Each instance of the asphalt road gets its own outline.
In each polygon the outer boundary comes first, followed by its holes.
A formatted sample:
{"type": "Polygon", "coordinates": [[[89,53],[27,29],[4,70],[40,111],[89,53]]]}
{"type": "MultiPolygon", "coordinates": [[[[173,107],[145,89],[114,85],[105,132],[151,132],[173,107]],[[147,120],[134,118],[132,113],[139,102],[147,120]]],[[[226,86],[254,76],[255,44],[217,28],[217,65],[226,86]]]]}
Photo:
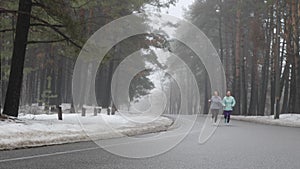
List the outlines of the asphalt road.
{"type": "Polygon", "coordinates": [[[0,151],[0,168],[3,169],[91,169],[97,168],[106,169],[300,169],[300,128],[295,128],[283,127],[257,124],[237,121],[232,121],[230,126],[221,125],[216,131],[211,139],[206,143],[202,145],[198,144],[198,139],[201,127],[203,123],[203,118],[199,118],[191,132],[183,141],[174,148],[164,154],[149,158],[137,159],[124,158],[110,153],[100,148],[94,142],[83,142],[79,143],[62,145],[34,148],[9,151],[0,151]]]}

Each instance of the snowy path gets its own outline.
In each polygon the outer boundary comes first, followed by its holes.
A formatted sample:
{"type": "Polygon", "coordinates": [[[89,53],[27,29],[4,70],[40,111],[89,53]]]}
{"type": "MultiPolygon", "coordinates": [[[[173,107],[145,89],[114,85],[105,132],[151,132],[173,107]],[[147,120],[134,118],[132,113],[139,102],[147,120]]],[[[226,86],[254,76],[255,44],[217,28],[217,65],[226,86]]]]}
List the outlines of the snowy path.
{"type": "Polygon", "coordinates": [[[122,115],[118,114],[111,116],[104,114],[98,114],[98,116],[94,116],[91,114],[87,114],[85,118],[77,114],[63,114],[63,121],[59,121],[56,114],[50,115],[43,114],[41,115],[34,115],[28,114],[26,115],[22,115],[16,120],[10,120],[0,121],[0,149],[10,149],[48,145],[59,144],[82,141],[90,140],[88,136],[92,135],[97,135],[97,139],[106,139],[120,137],[130,135],[135,135],[162,131],[166,130],[174,122],[170,119],[165,117],[154,118],[149,116],[137,116],[131,115],[130,119],[126,119],[122,115]],[[146,121],[148,123],[142,123],[146,121]]]}

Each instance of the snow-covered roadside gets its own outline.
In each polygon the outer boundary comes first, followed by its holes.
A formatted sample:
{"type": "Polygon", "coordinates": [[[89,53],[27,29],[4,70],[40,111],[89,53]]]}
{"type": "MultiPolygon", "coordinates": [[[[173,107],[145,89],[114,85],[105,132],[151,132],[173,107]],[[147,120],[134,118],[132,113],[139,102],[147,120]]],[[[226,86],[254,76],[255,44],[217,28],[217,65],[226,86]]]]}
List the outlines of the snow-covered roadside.
{"type": "Polygon", "coordinates": [[[264,124],[275,125],[291,127],[300,127],[300,114],[281,114],[279,119],[274,119],[274,116],[231,116],[231,118],[235,120],[239,120],[243,121],[259,123],[264,124]]]}
{"type": "Polygon", "coordinates": [[[172,125],[173,121],[166,117],[159,117],[153,120],[153,117],[147,116],[140,116],[130,115],[130,120],[117,113],[116,115],[110,116],[103,114],[99,114],[95,116],[91,113],[83,117],[77,114],[63,114],[63,121],[59,121],[56,114],[48,115],[44,114],[40,115],[34,115],[30,114],[24,115],[20,115],[18,119],[14,120],[8,120],[0,121],[0,150],[40,146],[47,145],[59,144],[91,140],[89,136],[92,136],[93,139],[106,139],[125,136],[131,136],[141,134],[163,131],[167,130],[172,125]],[[152,121],[148,123],[142,123],[146,121],[152,121]]]}

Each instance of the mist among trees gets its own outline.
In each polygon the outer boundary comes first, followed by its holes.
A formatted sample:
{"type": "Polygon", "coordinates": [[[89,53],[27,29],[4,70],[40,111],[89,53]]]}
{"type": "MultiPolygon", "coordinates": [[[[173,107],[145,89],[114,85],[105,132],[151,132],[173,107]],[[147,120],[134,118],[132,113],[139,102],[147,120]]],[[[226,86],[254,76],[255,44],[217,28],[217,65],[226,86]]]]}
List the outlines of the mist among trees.
{"type": "MultiPolygon", "coordinates": [[[[1,74],[1,105],[4,114],[17,117],[19,106],[36,103],[48,106],[64,103],[72,103],[72,75],[75,62],[80,50],[85,42],[93,33],[104,25],[118,18],[134,13],[144,12],[150,6],[158,11],[174,4],[176,0],[159,1],[155,0],[105,0],[101,1],[95,0],[21,0],[17,1],[3,0],[0,3],[0,38],[1,74]]],[[[185,18],[202,30],[211,41],[218,52],[226,73],[227,89],[231,91],[238,102],[233,114],[244,115],[274,115],[277,119],[281,113],[300,113],[300,107],[300,20],[300,1],[293,0],[196,0],[185,13],[185,18]]],[[[125,57],[138,49],[142,49],[153,55],[157,54],[156,50],[163,50],[172,52],[179,55],[190,67],[194,75],[199,77],[198,84],[203,108],[200,113],[208,113],[208,106],[206,101],[212,93],[206,71],[202,63],[194,57],[194,53],[187,47],[179,42],[171,41],[162,35],[148,33],[128,38],[115,46],[108,52],[97,73],[96,82],[96,92],[98,104],[104,107],[112,106],[110,87],[112,76],[115,70],[125,57]]],[[[133,79],[130,89],[130,100],[132,101],[148,94],[155,86],[149,78],[155,69],[142,72],[133,79]]],[[[162,79],[163,88],[170,93],[166,113],[178,113],[180,98],[178,87],[172,78],[165,74],[162,79]]],[[[198,103],[193,103],[193,90],[188,91],[191,101],[187,114],[199,113],[198,109],[192,107],[198,103]]],[[[82,90],[79,97],[81,106],[89,100],[83,93],[90,91],[82,90]]],[[[89,78],[88,74],[83,74],[82,77],[89,78]]],[[[86,70],[90,69],[90,65],[86,65],[86,70]]],[[[155,63],[159,68],[164,66],[155,63]]],[[[86,79],[80,81],[85,84],[86,79]]],[[[190,85],[188,80],[186,86],[190,85]]]]}

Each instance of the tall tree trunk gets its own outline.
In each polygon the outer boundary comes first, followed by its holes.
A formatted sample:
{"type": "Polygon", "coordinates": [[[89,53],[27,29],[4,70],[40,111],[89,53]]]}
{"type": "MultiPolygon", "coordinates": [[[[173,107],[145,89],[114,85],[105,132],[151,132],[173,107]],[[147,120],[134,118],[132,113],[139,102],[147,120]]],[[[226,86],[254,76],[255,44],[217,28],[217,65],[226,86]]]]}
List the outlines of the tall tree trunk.
{"type": "Polygon", "coordinates": [[[3,114],[9,115],[12,116],[17,117],[18,115],[20,96],[21,89],[23,76],[23,72],[25,57],[26,52],[27,40],[30,24],[30,16],[32,5],[32,4],[31,0],[19,0],[18,14],[16,26],[16,32],[14,44],[13,51],[11,66],[9,80],[8,88],[6,94],[4,107],[3,114]]]}
{"type": "MultiPolygon", "coordinates": [[[[273,30],[271,29],[272,27],[270,22],[273,22],[271,21],[269,22],[267,22],[265,34],[266,38],[265,52],[266,51],[264,55],[265,55],[261,74],[261,79],[262,83],[261,83],[259,100],[258,109],[258,113],[261,115],[265,115],[265,110],[267,91],[268,87],[269,71],[270,58],[271,44],[271,39],[273,30]]],[[[271,7],[270,13],[271,19],[269,20],[272,20],[272,17],[273,11],[271,7]]]]}
{"type": "Polygon", "coordinates": [[[222,0],[219,0],[220,11],[219,12],[219,37],[220,53],[220,57],[222,64],[224,61],[224,56],[223,47],[223,43],[222,28],[222,0]]]}
{"type": "Polygon", "coordinates": [[[257,85],[258,81],[257,76],[257,47],[254,47],[252,59],[252,64],[251,81],[251,96],[250,100],[249,109],[248,111],[250,115],[258,115],[257,111],[258,89],[257,85]]]}
{"type": "Polygon", "coordinates": [[[114,47],[114,54],[110,59],[109,64],[108,79],[106,86],[107,87],[106,94],[107,92],[106,97],[107,95],[105,106],[110,107],[108,106],[112,106],[112,102],[111,87],[112,79],[114,71],[115,64],[114,61],[115,63],[116,53],[116,47],[114,47]]]}
{"type": "MultiPolygon", "coordinates": [[[[0,113],[1,115],[2,107],[2,102],[3,102],[2,100],[3,96],[2,98],[3,94],[2,96],[3,88],[3,82],[4,80],[2,78],[3,74],[2,76],[2,71],[0,71],[0,78],[1,76],[0,83],[0,88],[1,86],[0,91],[0,98],[1,96],[0,101],[0,113]]],[[[3,34],[0,34],[0,39],[1,37],[0,41],[0,70],[2,70],[2,53],[1,51],[3,51],[3,44],[2,46],[3,42],[3,34]]],[[[1,22],[1,18],[0,20],[1,22]]]]}
{"type": "Polygon", "coordinates": [[[248,111],[250,115],[258,115],[257,109],[258,103],[258,62],[258,57],[259,51],[258,53],[259,45],[259,39],[260,31],[258,23],[258,20],[254,19],[252,19],[251,24],[252,29],[251,34],[251,40],[253,44],[253,54],[252,59],[251,78],[251,95],[249,109],[248,111]]]}
{"type": "Polygon", "coordinates": [[[290,66],[288,63],[285,69],[288,69],[288,70],[285,70],[282,81],[284,89],[283,103],[282,106],[281,113],[286,113],[288,109],[288,96],[289,92],[288,94],[289,90],[289,67],[290,66]]]}
{"type": "MultiPolygon", "coordinates": [[[[291,20],[290,15],[287,14],[285,18],[285,33],[286,49],[286,64],[283,73],[281,84],[282,89],[284,87],[283,103],[282,106],[281,113],[287,113],[289,110],[289,90],[291,86],[290,85],[291,81],[290,80],[290,71],[291,73],[290,67],[293,66],[289,63],[291,63],[292,51],[291,36],[290,31],[291,33],[291,27],[288,25],[291,25],[291,20]]],[[[289,4],[286,5],[289,7],[289,4]]]]}
{"type": "MultiPolygon", "coordinates": [[[[271,89],[270,94],[270,115],[274,115],[275,109],[274,107],[275,103],[275,73],[274,58],[274,52],[272,52],[271,64],[271,68],[270,83],[271,87],[270,91],[271,89]]],[[[274,44],[272,45],[273,47],[271,48],[274,48],[275,45],[274,44]]],[[[274,41],[272,42],[274,43],[274,41]]]]}
{"type": "Polygon", "coordinates": [[[235,76],[234,80],[235,86],[234,95],[236,99],[237,103],[235,109],[235,114],[240,114],[240,56],[241,58],[240,54],[241,50],[240,52],[241,33],[241,11],[240,4],[241,6],[241,1],[238,1],[237,4],[238,8],[236,12],[236,26],[235,43],[235,76]]]}
{"type": "Polygon", "coordinates": [[[280,51],[280,38],[281,22],[280,5],[280,4],[279,0],[278,0],[276,6],[276,11],[277,9],[276,16],[276,26],[276,45],[274,49],[274,59],[275,77],[275,114],[274,118],[277,119],[279,119],[280,111],[280,73],[281,69],[279,65],[280,51]]]}
{"type": "Polygon", "coordinates": [[[247,98],[248,94],[247,87],[247,83],[248,83],[246,79],[247,79],[247,72],[246,70],[247,64],[246,60],[248,51],[248,40],[246,40],[246,33],[244,30],[241,40],[242,41],[241,44],[242,45],[241,48],[243,55],[243,57],[241,57],[241,96],[241,114],[243,115],[247,115],[248,113],[247,109],[248,107],[248,100],[247,98]]]}
{"type": "Polygon", "coordinates": [[[208,114],[209,112],[209,106],[207,101],[209,98],[210,93],[209,90],[210,92],[209,87],[209,78],[207,73],[205,71],[205,80],[206,78],[204,86],[205,90],[204,97],[205,102],[204,107],[204,114],[208,114]]]}
{"type": "Polygon", "coordinates": [[[292,30],[293,40],[293,52],[295,64],[295,75],[296,81],[295,79],[296,85],[296,95],[295,102],[297,103],[295,106],[294,112],[300,112],[300,71],[300,57],[299,52],[300,54],[299,45],[300,41],[299,36],[299,27],[300,11],[296,11],[300,9],[299,1],[297,0],[292,0],[291,5],[291,10],[292,16],[291,14],[292,22],[292,26],[293,32],[292,30]]]}
{"type": "Polygon", "coordinates": [[[296,72],[295,74],[296,69],[295,71],[294,57],[290,58],[292,59],[291,64],[292,65],[291,68],[291,76],[290,85],[289,89],[290,87],[289,102],[288,111],[290,112],[294,112],[296,103],[295,101],[296,99],[296,81],[295,76],[296,72]]]}

